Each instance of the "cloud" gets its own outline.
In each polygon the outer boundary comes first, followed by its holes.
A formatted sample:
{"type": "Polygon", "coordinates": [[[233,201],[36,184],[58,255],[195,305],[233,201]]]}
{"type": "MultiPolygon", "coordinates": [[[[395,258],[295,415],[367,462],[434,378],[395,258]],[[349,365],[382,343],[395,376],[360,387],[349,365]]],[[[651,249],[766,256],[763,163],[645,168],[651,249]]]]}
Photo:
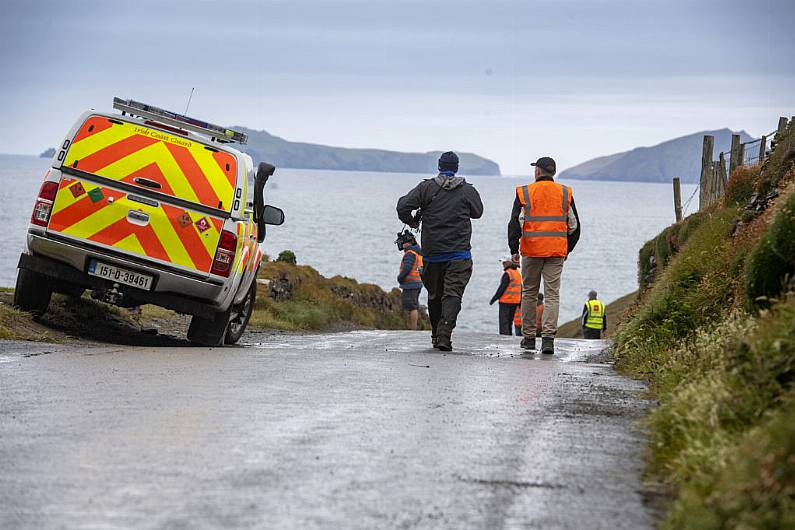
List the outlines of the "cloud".
{"type": "Polygon", "coordinates": [[[795,36],[786,26],[795,14],[795,3],[779,0],[756,3],[668,1],[432,1],[320,0],[211,2],[97,1],[70,3],[25,2],[8,5],[0,23],[1,115],[21,125],[0,133],[5,150],[36,152],[58,141],[76,116],[86,107],[107,108],[113,95],[133,97],[180,110],[192,86],[197,89],[192,109],[211,121],[244,124],[298,140],[313,140],[329,144],[429,150],[451,145],[497,158],[508,172],[523,170],[529,141],[537,141],[540,126],[548,137],[586,139],[586,135],[570,131],[600,125],[604,132],[573,151],[602,154],[626,148],[628,139],[611,131],[635,131],[637,144],[678,131],[686,124],[698,129],[734,124],[748,128],[792,107],[795,36]]]}

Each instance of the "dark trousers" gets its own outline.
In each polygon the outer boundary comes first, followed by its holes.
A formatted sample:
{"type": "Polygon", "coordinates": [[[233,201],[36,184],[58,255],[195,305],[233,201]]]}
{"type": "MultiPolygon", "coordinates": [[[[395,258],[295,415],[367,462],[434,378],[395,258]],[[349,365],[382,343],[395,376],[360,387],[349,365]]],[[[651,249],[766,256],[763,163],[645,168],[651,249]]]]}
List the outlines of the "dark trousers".
{"type": "Polygon", "coordinates": [[[461,308],[461,303],[464,292],[472,273],[472,260],[459,260],[435,263],[426,261],[423,265],[422,279],[425,287],[428,292],[428,313],[432,328],[432,335],[449,337],[456,325],[456,320],[461,308]]]}
{"type": "Polygon", "coordinates": [[[512,331],[514,316],[519,304],[511,304],[499,303],[499,331],[500,335],[511,335],[512,331]]]}
{"type": "Polygon", "coordinates": [[[582,327],[584,339],[601,339],[601,330],[594,329],[585,327],[582,327]]]}

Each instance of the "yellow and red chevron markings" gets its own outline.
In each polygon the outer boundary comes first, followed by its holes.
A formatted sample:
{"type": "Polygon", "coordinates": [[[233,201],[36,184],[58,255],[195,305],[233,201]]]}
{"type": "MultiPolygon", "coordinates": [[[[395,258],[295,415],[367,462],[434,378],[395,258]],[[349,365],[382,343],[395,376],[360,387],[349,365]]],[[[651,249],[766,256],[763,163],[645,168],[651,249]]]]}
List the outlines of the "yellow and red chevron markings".
{"type": "Polygon", "coordinates": [[[64,165],[97,175],[137,186],[134,178],[141,177],[157,182],[161,187],[159,192],[210,207],[226,210],[231,210],[237,175],[237,166],[235,157],[228,153],[216,150],[182,137],[143,126],[97,116],[90,116],[79,129],[67,154],[64,165]]]}
{"type": "Polygon", "coordinates": [[[223,219],[161,203],[156,207],[129,200],[125,193],[97,185],[87,181],[64,176],[61,181],[49,224],[48,230],[89,241],[113,247],[120,250],[204,272],[209,272],[223,225],[223,219]],[[131,210],[147,214],[149,219],[147,224],[135,224],[128,219],[128,214],[131,210]]]}

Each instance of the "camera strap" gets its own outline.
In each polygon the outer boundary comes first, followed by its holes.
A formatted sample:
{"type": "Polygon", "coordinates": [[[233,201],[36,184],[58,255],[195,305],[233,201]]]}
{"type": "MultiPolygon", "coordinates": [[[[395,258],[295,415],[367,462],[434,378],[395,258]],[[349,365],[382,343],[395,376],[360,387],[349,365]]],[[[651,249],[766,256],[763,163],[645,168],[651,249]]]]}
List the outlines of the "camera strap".
{"type": "Polygon", "coordinates": [[[438,189],[431,198],[427,205],[424,206],[426,209],[432,204],[435,199],[443,190],[445,189],[440,186],[439,187],[439,191],[438,189]]]}

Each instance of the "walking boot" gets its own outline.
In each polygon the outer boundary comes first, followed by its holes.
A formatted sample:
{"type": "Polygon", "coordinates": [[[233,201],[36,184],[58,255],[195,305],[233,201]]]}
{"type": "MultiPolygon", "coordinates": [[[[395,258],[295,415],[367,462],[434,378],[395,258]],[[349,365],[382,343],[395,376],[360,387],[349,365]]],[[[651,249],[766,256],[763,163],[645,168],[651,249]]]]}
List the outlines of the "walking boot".
{"type": "Polygon", "coordinates": [[[439,335],[437,338],[437,343],[435,347],[441,351],[447,352],[452,351],[452,347],[451,338],[449,335],[439,335]]]}
{"type": "Polygon", "coordinates": [[[523,337],[522,342],[521,340],[520,347],[523,349],[530,350],[532,351],[536,349],[535,342],[535,337],[523,337]]]}
{"type": "Polygon", "coordinates": [[[432,335],[432,344],[433,348],[438,348],[438,337],[434,335],[432,335]]]}
{"type": "Polygon", "coordinates": [[[554,354],[554,337],[542,337],[542,351],[541,349],[542,354],[554,354]]]}

